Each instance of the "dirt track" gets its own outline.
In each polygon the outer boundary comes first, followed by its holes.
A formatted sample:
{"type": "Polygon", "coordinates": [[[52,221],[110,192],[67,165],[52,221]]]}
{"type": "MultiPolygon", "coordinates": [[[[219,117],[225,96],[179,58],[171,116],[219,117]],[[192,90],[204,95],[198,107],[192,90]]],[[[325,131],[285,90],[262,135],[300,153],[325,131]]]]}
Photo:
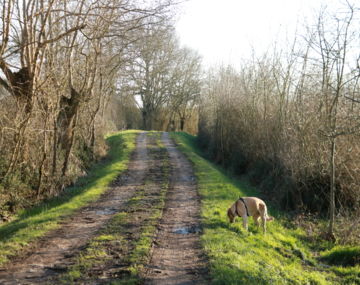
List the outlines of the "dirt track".
{"type": "Polygon", "coordinates": [[[199,238],[201,230],[200,225],[200,201],[198,196],[196,183],[192,167],[190,163],[169,138],[168,133],[163,133],[163,141],[169,153],[172,166],[172,174],[170,180],[170,188],[167,195],[164,213],[162,218],[158,227],[159,231],[153,247],[151,261],[148,267],[145,284],[208,284],[204,278],[206,274],[206,264],[205,257],[202,251],[199,238]]]}
{"type": "Polygon", "coordinates": [[[11,264],[0,272],[0,284],[26,284],[43,283],[54,274],[65,270],[70,263],[72,257],[84,247],[90,238],[94,236],[99,229],[111,218],[114,213],[120,211],[125,202],[134,194],[136,187],[142,184],[148,168],[147,163],[146,135],[143,132],[137,139],[137,147],[130,163],[127,173],[119,177],[119,180],[114,182],[112,187],[101,197],[99,201],[83,209],[69,219],[57,230],[44,237],[36,246],[31,254],[15,263],[11,264]]]}
{"type": "MultiPolygon", "coordinates": [[[[80,252],[91,238],[106,224],[115,213],[123,211],[127,201],[133,196],[140,187],[144,187],[144,180],[151,172],[147,146],[147,135],[143,133],[137,137],[137,146],[126,173],[118,177],[108,191],[96,202],[82,209],[70,218],[63,222],[62,226],[37,242],[32,251],[17,259],[5,268],[0,269],[0,284],[42,284],[46,283],[59,273],[66,271],[67,267],[72,264],[74,256],[80,252]]],[[[170,140],[168,134],[164,132],[162,139],[169,154],[171,167],[170,182],[170,187],[167,194],[163,216],[158,227],[158,233],[151,252],[151,263],[146,267],[145,278],[145,284],[205,284],[206,262],[199,243],[200,227],[200,220],[199,213],[200,209],[199,198],[197,194],[196,184],[191,165],[170,140]]],[[[161,186],[152,185],[152,192],[161,186]]]]}

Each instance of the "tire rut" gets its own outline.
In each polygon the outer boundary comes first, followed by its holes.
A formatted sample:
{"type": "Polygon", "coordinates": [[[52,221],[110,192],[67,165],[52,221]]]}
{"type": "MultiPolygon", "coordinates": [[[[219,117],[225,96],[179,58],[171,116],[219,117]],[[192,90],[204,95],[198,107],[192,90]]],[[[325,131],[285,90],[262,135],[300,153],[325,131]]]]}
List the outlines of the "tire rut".
{"type": "Polygon", "coordinates": [[[72,258],[85,247],[89,239],[93,237],[104,224],[106,224],[115,213],[123,210],[125,204],[134,194],[137,188],[142,186],[148,171],[147,137],[145,132],[137,136],[136,149],[129,164],[128,171],[117,178],[108,191],[102,195],[98,201],[80,210],[70,218],[63,221],[60,228],[50,233],[37,242],[34,251],[18,258],[13,262],[0,269],[0,284],[8,285],[13,284],[27,284],[44,283],[48,280],[64,270],[71,265],[72,258]]]}
{"type": "Polygon", "coordinates": [[[164,213],[158,226],[158,233],[152,249],[152,256],[145,275],[145,284],[165,284],[169,285],[174,284],[208,284],[207,275],[207,261],[202,249],[200,242],[200,235],[201,231],[200,222],[200,200],[197,190],[197,185],[192,166],[188,160],[176,147],[169,137],[168,133],[163,133],[162,140],[167,149],[169,154],[172,171],[170,179],[170,186],[166,196],[164,213]]]}
{"type": "Polygon", "coordinates": [[[141,278],[140,273],[143,267],[148,262],[148,254],[141,241],[145,239],[150,243],[154,237],[155,228],[161,215],[164,205],[165,194],[168,189],[169,176],[168,163],[168,154],[166,150],[158,144],[158,133],[154,134],[148,133],[148,171],[143,185],[136,192],[132,199],[126,203],[126,208],[123,213],[126,217],[121,223],[117,224],[115,231],[112,226],[104,229],[104,234],[116,234],[121,242],[103,242],[100,247],[100,250],[105,250],[107,255],[105,259],[98,259],[94,266],[82,272],[81,280],[75,280],[75,284],[108,284],[115,283],[120,280],[124,284],[129,283],[134,284],[132,280],[136,279],[139,283],[141,278]]]}

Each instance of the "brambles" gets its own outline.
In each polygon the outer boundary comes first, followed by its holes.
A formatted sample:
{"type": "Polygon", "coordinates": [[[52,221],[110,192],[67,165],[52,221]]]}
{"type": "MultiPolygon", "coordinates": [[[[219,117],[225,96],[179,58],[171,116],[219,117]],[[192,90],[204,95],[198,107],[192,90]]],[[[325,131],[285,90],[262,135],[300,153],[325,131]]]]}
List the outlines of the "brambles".
{"type": "Polygon", "coordinates": [[[357,10],[348,3],[342,10],[341,17],[322,10],[314,25],[308,26],[308,34],[295,39],[289,50],[275,50],[243,64],[239,71],[228,67],[209,72],[204,90],[201,96],[199,126],[199,142],[208,149],[209,154],[216,162],[228,167],[238,174],[247,174],[252,182],[260,186],[266,196],[286,209],[293,211],[309,211],[316,214],[329,216],[328,237],[334,241],[335,217],[338,213],[354,217],[358,216],[360,209],[360,146],[358,138],[360,133],[359,119],[360,115],[358,56],[360,54],[357,27],[358,23],[357,10]]]}

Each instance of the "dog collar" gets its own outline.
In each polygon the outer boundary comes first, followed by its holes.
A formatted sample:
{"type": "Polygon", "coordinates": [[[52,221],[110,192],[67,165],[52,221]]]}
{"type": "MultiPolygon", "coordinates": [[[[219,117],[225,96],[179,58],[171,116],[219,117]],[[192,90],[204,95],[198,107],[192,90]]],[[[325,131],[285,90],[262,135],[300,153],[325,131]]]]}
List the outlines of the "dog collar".
{"type": "MultiPolygon", "coordinates": [[[[248,217],[250,216],[249,213],[248,208],[243,198],[241,197],[240,196],[239,200],[242,201],[246,209],[246,213],[248,217]]],[[[237,209],[236,207],[236,211],[237,213],[237,209]]]]}

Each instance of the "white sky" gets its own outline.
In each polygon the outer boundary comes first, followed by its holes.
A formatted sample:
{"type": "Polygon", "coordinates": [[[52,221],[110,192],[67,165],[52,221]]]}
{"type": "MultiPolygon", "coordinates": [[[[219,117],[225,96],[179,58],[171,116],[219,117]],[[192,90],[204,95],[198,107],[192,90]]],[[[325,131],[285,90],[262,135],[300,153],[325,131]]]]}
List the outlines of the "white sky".
{"type": "Polygon", "coordinates": [[[342,1],[330,0],[188,0],[183,6],[176,28],[182,44],[197,50],[203,57],[203,61],[206,66],[221,64],[231,64],[236,67],[242,58],[250,58],[252,47],[257,54],[266,51],[276,40],[282,43],[287,36],[290,40],[296,29],[301,30],[304,24],[306,18],[313,20],[316,14],[322,4],[333,5],[342,1]]]}

